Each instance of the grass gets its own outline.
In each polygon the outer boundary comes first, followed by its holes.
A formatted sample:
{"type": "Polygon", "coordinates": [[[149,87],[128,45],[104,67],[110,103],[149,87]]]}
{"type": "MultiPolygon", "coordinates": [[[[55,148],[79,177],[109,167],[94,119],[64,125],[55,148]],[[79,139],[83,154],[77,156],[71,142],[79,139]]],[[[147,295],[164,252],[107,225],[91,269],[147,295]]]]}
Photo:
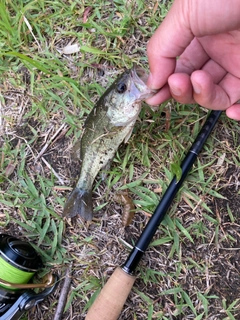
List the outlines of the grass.
{"type": "MultiPolygon", "coordinates": [[[[179,165],[205,120],[207,111],[197,106],[181,105],[171,101],[161,106],[157,113],[144,105],[129,143],[120,147],[103,182],[99,174],[94,187],[95,220],[88,226],[62,219],[61,215],[64,202],[79,172],[79,163],[72,153],[73,147],[81,135],[84,120],[96,101],[118,74],[134,63],[139,63],[147,69],[146,43],[165,15],[170,6],[170,2],[120,1],[41,1],[0,1],[0,70],[1,74],[0,87],[0,153],[0,231],[16,235],[31,242],[44,259],[45,267],[41,275],[52,269],[62,277],[69,263],[73,261],[73,273],[72,286],[65,310],[64,319],[84,319],[86,311],[115,267],[123,263],[166,189],[174,174],[179,175],[179,165]],[[113,201],[114,192],[127,189],[137,209],[132,225],[123,229],[120,215],[121,207],[113,201]],[[79,49],[73,54],[61,53],[75,43],[79,49]],[[171,110],[171,122],[167,124],[165,115],[171,110]]],[[[239,124],[228,119],[223,114],[216,129],[209,139],[152,242],[139,267],[139,276],[120,319],[238,319],[240,311],[239,298],[239,271],[237,266],[239,245],[239,192],[237,188],[239,179],[239,124]]],[[[61,287],[37,309],[30,311],[28,316],[34,319],[52,319],[61,287]]]]}

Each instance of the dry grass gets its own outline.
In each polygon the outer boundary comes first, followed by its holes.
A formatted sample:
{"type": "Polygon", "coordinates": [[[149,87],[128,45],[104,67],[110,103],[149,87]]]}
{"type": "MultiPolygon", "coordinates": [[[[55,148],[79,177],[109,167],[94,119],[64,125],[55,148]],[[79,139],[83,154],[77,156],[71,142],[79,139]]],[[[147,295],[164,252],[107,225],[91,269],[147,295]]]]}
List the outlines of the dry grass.
{"type": "MultiPolygon", "coordinates": [[[[167,12],[169,2],[145,1],[74,2],[62,1],[30,1],[0,2],[1,17],[0,71],[2,76],[0,82],[0,148],[1,152],[0,173],[0,231],[18,236],[33,243],[43,257],[46,267],[42,274],[51,269],[63,278],[69,262],[73,262],[72,283],[63,319],[84,319],[87,309],[100,289],[116,267],[124,262],[132,245],[137,240],[181,160],[203,123],[207,112],[197,106],[185,106],[170,102],[154,113],[148,107],[144,106],[129,143],[120,148],[104,182],[99,175],[94,188],[95,219],[88,226],[78,221],[63,220],[61,215],[64,202],[79,173],[79,162],[73,153],[73,147],[80,135],[85,118],[102,92],[125,67],[129,67],[135,62],[147,67],[146,42],[167,12]],[[122,207],[114,201],[114,194],[120,189],[127,189],[137,208],[133,222],[129,227],[123,228],[121,215],[122,207]],[[61,50],[69,50],[68,44],[78,44],[80,50],[72,54],[62,54],[61,50]],[[166,130],[165,113],[171,111],[170,129],[166,130]]],[[[145,255],[138,270],[139,276],[121,315],[121,320],[170,319],[210,319],[240,319],[239,272],[240,253],[239,136],[239,124],[228,119],[223,115],[195,165],[167,216],[158,230],[149,249],[145,255]]],[[[51,297],[25,315],[25,319],[53,319],[61,289],[60,285],[51,297]]]]}

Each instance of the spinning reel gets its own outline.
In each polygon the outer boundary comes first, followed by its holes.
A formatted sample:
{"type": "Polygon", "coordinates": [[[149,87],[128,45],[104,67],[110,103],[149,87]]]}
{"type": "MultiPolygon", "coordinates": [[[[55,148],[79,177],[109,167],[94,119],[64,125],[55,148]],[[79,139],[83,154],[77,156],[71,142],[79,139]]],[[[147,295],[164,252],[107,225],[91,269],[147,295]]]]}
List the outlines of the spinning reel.
{"type": "Polygon", "coordinates": [[[43,278],[42,283],[35,284],[29,282],[37,271],[39,271],[43,266],[41,258],[30,244],[8,235],[4,234],[0,234],[0,320],[16,320],[20,318],[22,314],[30,309],[50,295],[55,289],[57,285],[58,277],[49,273],[43,278]],[[45,290],[36,293],[31,289],[41,288],[45,290]]]}

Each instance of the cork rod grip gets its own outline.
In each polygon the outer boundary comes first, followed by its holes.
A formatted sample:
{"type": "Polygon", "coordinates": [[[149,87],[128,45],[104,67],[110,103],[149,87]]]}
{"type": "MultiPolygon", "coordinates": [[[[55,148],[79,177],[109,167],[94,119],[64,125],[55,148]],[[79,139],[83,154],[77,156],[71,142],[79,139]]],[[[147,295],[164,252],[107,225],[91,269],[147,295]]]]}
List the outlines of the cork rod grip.
{"type": "Polygon", "coordinates": [[[85,319],[88,320],[117,320],[120,314],[126,300],[130,292],[136,278],[136,277],[130,275],[124,272],[119,266],[113,273],[90,308],[85,319]]]}

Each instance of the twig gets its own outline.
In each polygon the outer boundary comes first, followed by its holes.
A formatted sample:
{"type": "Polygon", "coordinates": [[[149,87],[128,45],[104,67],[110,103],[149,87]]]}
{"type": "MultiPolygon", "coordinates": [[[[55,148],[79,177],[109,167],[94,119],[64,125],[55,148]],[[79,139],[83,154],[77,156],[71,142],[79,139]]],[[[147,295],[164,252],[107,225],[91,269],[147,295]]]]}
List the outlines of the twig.
{"type": "Polygon", "coordinates": [[[58,174],[46,160],[43,156],[42,159],[42,160],[46,165],[52,172],[56,177],[62,185],[64,185],[64,181],[62,179],[58,174]]]}
{"type": "Polygon", "coordinates": [[[65,124],[62,124],[51,138],[44,146],[39,153],[35,160],[36,161],[43,155],[49,146],[59,133],[65,126],[65,124]]]}
{"type": "Polygon", "coordinates": [[[58,304],[56,310],[53,320],[58,320],[62,319],[62,317],[66,303],[68,294],[70,287],[72,278],[71,280],[72,263],[66,270],[65,278],[61,291],[58,304]]]}

